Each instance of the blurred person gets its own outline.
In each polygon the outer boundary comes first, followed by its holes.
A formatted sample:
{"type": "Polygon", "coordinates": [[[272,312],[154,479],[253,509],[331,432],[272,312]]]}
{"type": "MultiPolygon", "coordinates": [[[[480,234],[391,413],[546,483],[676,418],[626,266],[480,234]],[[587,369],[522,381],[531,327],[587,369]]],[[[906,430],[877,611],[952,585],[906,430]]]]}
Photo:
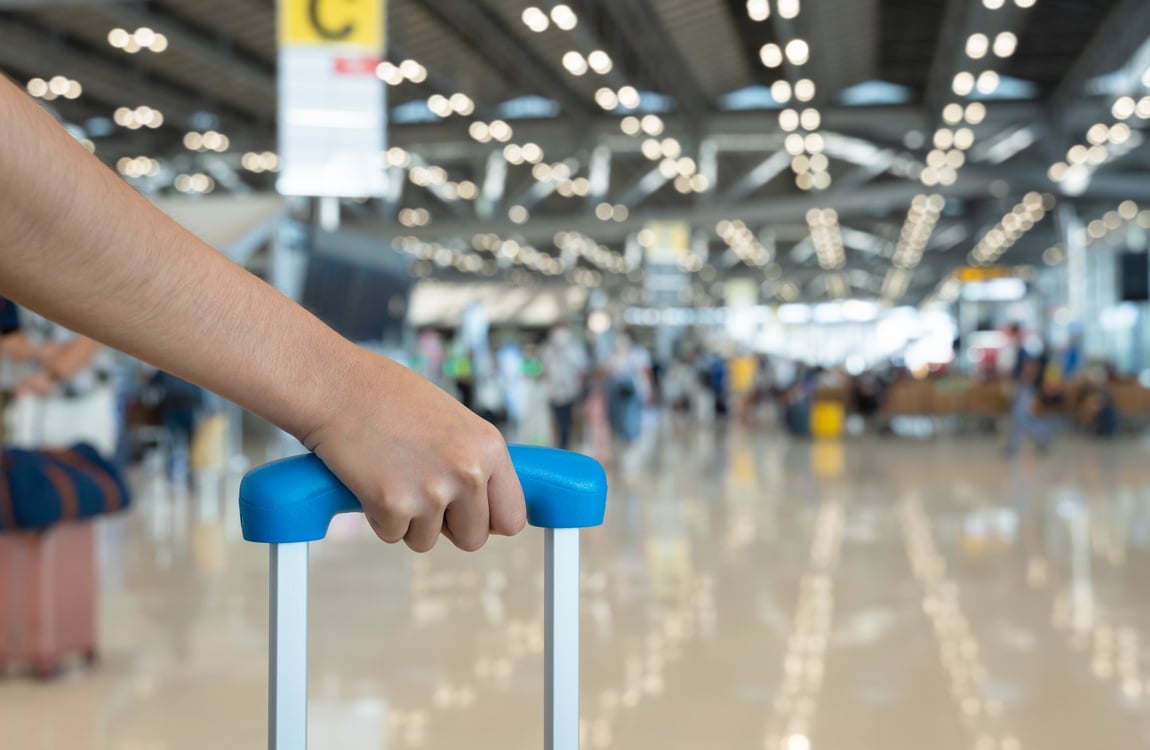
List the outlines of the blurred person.
{"type": "Polygon", "coordinates": [[[508,433],[514,439],[518,439],[519,430],[525,414],[527,399],[527,384],[525,376],[525,359],[523,350],[513,333],[507,333],[495,352],[495,370],[502,388],[504,399],[503,407],[508,433]]]}
{"type": "Polygon", "coordinates": [[[1053,426],[1043,414],[1043,380],[1045,367],[1043,361],[1039,358],[1027,356],[1024,360],[1022,368],[1014,385],[1015,390],[1011,412],[1011,421],[1008,440],[1007,455],[1012,458],[1018,454],[1024,440],[1031,439],[1041,454],[1049,453],[1053,440],[1053,426]]]}
{"type": "Polygon", "coordinates": [[[418,552],[430,549],[442,533],[463,550],[479,549],[491,534],[516,535],[527,523],[523,495],[500,433],[405,366],[360,348],[334,332],[311,314],[186,231],[116,176],[8,80],[0,80],[0,223],[0,294],[69,328],[212,390],[276,424],[318,455],[361,501],[369,524],[384,542],[403,541],[418,552]]]}
{"type": "Polygon", "coordinates": [[[588,367],[588,359],[585,348],[575,338],[567,324],[561,323],[553,327],[541,352],[542,375],[552,416],[554,420],[558,448],[569,449],[573,430],[575,409],[584,391],[588,367]]]}
{"type": "Polygon", "coordinates": [[[730,395],[738,420],[745,425],[750,423],[754,407],[754,400],[759,368],[759,359],[751,352],[744,349],[731,358],[728,368],[730,374],[729,385],[730,395]]]}
{"type": "Polygon", "coordinates": [[[616,337],[606,367],[608,373],[607,392],[609,421],[614,435],[628,445],[633,444],[638,439],[641,429],[643,407],[648,401],[651,395],[650,371],[651,365],[650,357],[644,348],[635,344],[629,333],[621,332],[616,337]]]}
{"type": "Polygon", "coordinates": [[[446,349],[441,334],[429,327],[424,329],[419,333],[415,346],[413,368],[431,382],[441,387],[444,383],[444,370],[446,359],[446,349]]]}
{"type": "Polygon", "coordinates": [[[7,320],[1,328],[5,331],[0,349],[4,355],[0,375],[12,399],[5,412],[6,423],[5,440],[9,445],[26,448],[65,448],[80,442],[88,443],[109,458],[115,453],[119,434],[118,414],[112,367],[99,343],[56,324],[30,311],[22,310],[9,300],[2,300],[7,320]]]}

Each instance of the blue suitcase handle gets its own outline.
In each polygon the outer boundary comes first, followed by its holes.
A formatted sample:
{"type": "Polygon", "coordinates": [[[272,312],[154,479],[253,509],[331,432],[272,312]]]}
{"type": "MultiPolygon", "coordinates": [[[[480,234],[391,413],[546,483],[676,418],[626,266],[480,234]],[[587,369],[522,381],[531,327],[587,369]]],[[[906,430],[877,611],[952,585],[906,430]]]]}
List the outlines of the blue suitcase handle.
{"type": "MultiPolygon", "coordinates": [[[[331,520],[336,514],[362,511],[361,505],[354,496],[313,453],[270,462],[247,473],[240,486],[240,513],[243,536],[248,541],[273,544],[316,541],[324,538],[331,520]]],[[[585,455],[555,449],[525,446],[509,446],[509,451],[525,495],[529,524],[544,528],[582,528],[601,525],[604,519],[607,490],[606,474],[598,462],[585,455]]]]}

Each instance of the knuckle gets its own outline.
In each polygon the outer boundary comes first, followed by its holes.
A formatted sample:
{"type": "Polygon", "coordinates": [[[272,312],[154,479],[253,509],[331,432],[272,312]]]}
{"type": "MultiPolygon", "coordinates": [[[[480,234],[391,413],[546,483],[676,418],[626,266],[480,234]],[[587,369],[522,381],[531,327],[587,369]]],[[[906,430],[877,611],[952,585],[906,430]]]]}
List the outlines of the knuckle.
{"type": "Polygon", "coordinates": [[[454,498],[454,493],[452,489],[451,483],[440,478],[436,478],[429,481],[424,485],[423,494],[430,508],[437,511],[443,511],[450,505],[454,498]]]}
{"type": "Polygon", "coordinates": [[[432,537],[430,540],[406,538],[405,542],[412,551],[419,553],[429,552],[435,546],[437,538],[432,537]]]}
{"type": "Polygon", "coordinates": [[[455,546],[461,550],[467,552],[473,552],[477,551],[483,547],[487,541],[488,535],[485,531],[477,533],[473,532],[455,535],[454,542],[455,546]]]}
{"type": "Polygon", "coordinates": [[[475,493],[486,485],[488,478],[488,472],[480,463],[469,463],[463,465],[459,471],[459,479],[461,487],[468,493],[475,493]]]}

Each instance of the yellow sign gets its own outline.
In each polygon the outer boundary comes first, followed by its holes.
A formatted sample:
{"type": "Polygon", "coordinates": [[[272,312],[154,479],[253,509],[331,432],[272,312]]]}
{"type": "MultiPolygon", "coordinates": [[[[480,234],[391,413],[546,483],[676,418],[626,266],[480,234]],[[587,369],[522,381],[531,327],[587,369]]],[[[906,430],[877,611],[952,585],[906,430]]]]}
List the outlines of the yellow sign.
{"type": "Polygon", "coordinates": [[[346,46],[382,52],[384,44],[384,0],[279,0],[279,40],[281,45],[311,45],[346,46]]]}
{"type": "Polygon", "coordinates": [[[1011,267],[1003,266],[988,266],[984,267],[966,266],[955,269],[954,278],[961,283],[974,283],[1003,278],[1011,278],[1016,275],[1011,267]]]}
{"type": "Polygon", "coordinates": [[[648,223],[645,228],[650,231],[650,242],[647,246],[647,256],[649,262],[674,263],[689,252],[690,232],[690,227],[687,223],[658,221],[648,223]]]}

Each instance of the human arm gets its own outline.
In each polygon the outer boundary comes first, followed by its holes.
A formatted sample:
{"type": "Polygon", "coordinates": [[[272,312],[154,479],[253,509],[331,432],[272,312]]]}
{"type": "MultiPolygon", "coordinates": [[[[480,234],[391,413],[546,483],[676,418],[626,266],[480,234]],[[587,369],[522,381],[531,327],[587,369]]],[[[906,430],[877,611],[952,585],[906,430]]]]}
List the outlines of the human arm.
{"type": "Polygon", "coordinates": [[[430,549],[441,530],[465,550],[478,548],[491,532],[513,535],[526,523],[522,494],[499,432],[435,387],[400,365],[350,344],[304,310],[188,233],[116,177],[8,81],[0,79],[0,228],[0,293],[48,318],[229,398],[281,427],[316,452],[361,500],[374,530],[388,542],[403,539],[416,550],[430,549]]]}

